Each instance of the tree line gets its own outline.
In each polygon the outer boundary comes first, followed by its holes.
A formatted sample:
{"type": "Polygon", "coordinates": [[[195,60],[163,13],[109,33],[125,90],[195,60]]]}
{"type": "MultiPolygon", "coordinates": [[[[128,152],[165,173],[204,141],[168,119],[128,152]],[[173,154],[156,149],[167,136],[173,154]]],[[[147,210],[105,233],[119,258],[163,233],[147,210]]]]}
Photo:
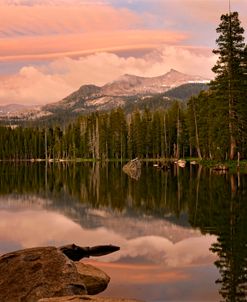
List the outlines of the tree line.
{"type": "Polygon", "coordinates": [[[220,160],[236,158],[238,153],[242,158],[247,158],[247,108],[246,104],[247,92],[247,47],[244,41],[244,30],[241,26],[237,12],[232,12],[221,16],[221,22],[217,29],[218,37],[216,41],[218,47],[213,52],[218,55],[218,60],[212,70],[215,72],[215,78],[210,84],[210,89],[199,94],[188,101],[187,106],[183,106],[181,102],[174,101],[170,108],[162,110],[152,111],[146,109],[142,111],[136,110],[127,116],[120,107],[108,113],[95,113],[81,117],[74,122],[65,127],[58,126],[48,128],[0,127],[0,159],[9,159],[13,160],[24,159],[68,159],[83,158],[106,159],[124,159],[136,157],[147,158],[171,157],[178,158],[187,156],[220,160]]]}
{"type": "Polygon", "coordinates": [[[106,159],[124,159],[136,157],[146,158],[169,157],[177,156],[179,151],[185,156],[187,153],[187,147],[185,141],[186,132],[183,131],[185,122],[184,110],[180,108],[181,106],[179,102],[175,102],[171,108],[167,110],[151,111],[147,109],[143,111],[136,110],[130,115],[125,115],[123,108],[118,108],[108,113],[93,113],[87,116],[82,116],[74,122],[63,128],[58,126],[49,128],[11,127],[0,127],[0,143],[2,147],[0,150],[0,159],[18,160],[21,159],[71,159],[81,158],[106,159]],[[179,142],[177,140],[178,111],[180,120],[179,137],[179,142]],[[180,146],[181,152],[177,147],[178,142],[180,146]]]}
{"type": "MultiPolygon", "coordinates": [[[[230,150],[227,144],[227,133],[216,131],[220,124],[214,122],[214,116],[209,114],[208,106],[212,105],[206,100],[208,93],[204,92],[197,97],[191,98],[186,109],[181,102],[175,101],[169,109],[153,111],[146,109],[142,111],[137,110],[126,116],[122,108],[115,109],[108,113],[93,113],[87,116],[82,116],[74,122],[63,128],[57,126],[48,128],[12,127],[0,127],[0,160],[45,159],[57,159],[71,160],[80,158],[85,159],[114,159],[123,160],[137,157],[142,158],[168,158],[197,157],[223,160],[230,150]]],[[[240,152],[243,157],[247,157],[247,141],[243,135],[240,152]]]]}

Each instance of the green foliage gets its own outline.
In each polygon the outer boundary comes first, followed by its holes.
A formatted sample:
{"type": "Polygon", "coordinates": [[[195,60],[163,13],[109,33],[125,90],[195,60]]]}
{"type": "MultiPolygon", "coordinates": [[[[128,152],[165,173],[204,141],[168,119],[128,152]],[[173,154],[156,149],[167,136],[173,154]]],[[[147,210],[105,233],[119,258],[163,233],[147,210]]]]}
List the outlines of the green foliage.
{"type": "Polygon", "coordinates": [[[246,111],[247,71],[246,48],[244,41],[244,29],[241,27],[237,12],[221,15],[221,22],[217,29],[219,36],[216,41],[218,48],[212,52],[218,55],[218,59],[216,64],[212,69],[216,76],[214,81],[212,81],[210,86],[214,100],[218,121],[219,121],[217,129],[221,132],[225,129],[229,129],[223,133],[224,139],[228,146],[227,152],[230,159],[234,159],[237,151],[243,153],[243,139],[246,139],[246,111]]]}
{"type": "Polygon", "coordinates": [[[156,111],[152,112],[147,109],[142,112],[137,110],[127,117],[122,109],[118,108],[108,113],[93,113],[87,116],[82,116],[77,120],[62,129],[58,126],[46,128],[28,128],[20,127],[14,128],[4,127],[0,127],[0,143],[3,147],[0,152],[0,159],[5,160],[34,160],[47,158],[49,160],[71,160],[79,158],[110,159],[122,159],[137,157],[145,158],[170,157],[174,155],[174,148],[176,149],[177,144],[181,144],[181,150],[186,150],[186,141],[188,138],[183,134],[187,133],[185,121],[185,113],[178,102],[175,102],[171,108],[165,111],[156,111]],[[180,137],[178,142],[178,118],[180,124],[179,131],[180,137]]]}

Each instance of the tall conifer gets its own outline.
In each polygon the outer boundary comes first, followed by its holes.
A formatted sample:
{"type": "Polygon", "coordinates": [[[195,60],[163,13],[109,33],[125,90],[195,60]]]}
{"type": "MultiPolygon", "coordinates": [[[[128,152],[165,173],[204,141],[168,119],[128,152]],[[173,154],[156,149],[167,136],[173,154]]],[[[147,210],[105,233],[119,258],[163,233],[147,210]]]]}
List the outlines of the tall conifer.
{"type": "Polygon", "coordinates": [[[241,26],[237,12],[229,12],[229,14],[225,14],[221,16],[221,22],[217,29],[219,36],[216,41],[218,48],[212,51],[219,56],[216,64],[212,69],[216,74],[215,80],[211,82],[211,89],[213,90],[215,99],[217,103],[218,109],[226,112],[225,127],[228,127],[229,143],[229,155],[230,159],[234,158],[237,150],[239,150],[240,142],[243,131],[242,127],[243,121],[243,116],[242,111],[244,106],[246,91],[246,73],[245,75],[246,64],[244,52],[245,45],[243,36],[244,30],[241,26]]]}

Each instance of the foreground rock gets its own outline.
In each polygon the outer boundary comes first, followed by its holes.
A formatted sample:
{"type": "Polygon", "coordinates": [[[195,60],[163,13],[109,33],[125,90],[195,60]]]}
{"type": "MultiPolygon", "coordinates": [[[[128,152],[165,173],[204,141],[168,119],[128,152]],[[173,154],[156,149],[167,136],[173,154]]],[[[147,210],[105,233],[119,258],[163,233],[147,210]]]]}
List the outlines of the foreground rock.
{"type": "Polygon", "coordinates": [[[132,178],[136,180],[138,180],[140,178],[141,174],[141,161],[137,158],[130,160],[126,165],[123,166],[123,171],[127,174],[132,178]]]}
{"type": "MultiPolygon", "coordinates": [[[[101,297],[80,296],[79,296],[67,296],[69,297],[57,298],[52,298],[42,299],[37,302],[81,302],[85,301],[94,302],[138,302],[138,300],[126,299],[115,298],[101,297]]],[[[140,300],[139,302],[141,302],[140,300]]]]}
{"type": "Polygon", "coordinates": [[[99,293],[105,290],[110,280],[110,277],[101,270],[93,266],[88,264],[84,264],[80,262],[75,262],[76,267],[79,274],[82,282],[85,286],[87,290],[88,295],[94,295],[99,293]]]}
{"type": "Polygon", "coordinates": [[[7,254],[0,257],[0,301],[9,301],[14,302],[25,301],[30,302],[37,301],[42,298],[60,297],[78,295],[84,295],[88,293],[92,294],[96,294],[105,289],[110,279],[104,272],[90,266],[74,262],[67,257],[61,250],[55,247],[42,247],[38,248],[27,249],[7,254]]]}

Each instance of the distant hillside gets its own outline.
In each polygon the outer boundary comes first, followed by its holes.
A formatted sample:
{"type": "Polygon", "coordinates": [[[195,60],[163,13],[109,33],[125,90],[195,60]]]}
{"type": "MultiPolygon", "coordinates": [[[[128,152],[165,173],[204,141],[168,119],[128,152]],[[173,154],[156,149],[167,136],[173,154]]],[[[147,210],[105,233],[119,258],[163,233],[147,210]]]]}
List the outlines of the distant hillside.
{"type": "Polygon", "coordinates": [[[29,108],[27,106],[19,104],[7,104],[9,105],[4,105],[0,106],[0,115],[4,115],[15,112],[29,108]]]}
{"type": "Polygon", "coordinates": [[[187,83],[189,84],[184,84],[175,88],[171,89],[164,93],[151,96],[142,97],[138,100],[134,99],[132,101],[126,102],[124,108],[127,113],[131,113],[135,109],[143,110],[147,108],[151,110],[161,109],[165,109],[170,107],[174,100],[178,100],[184,102],[194,95],[198,95],[202,90],[208,90],[208,85],[203,83],[187,83]]]}
{"type": "Polygon", "coordinates": [[[172,99],[188,100],[190,98],[194,95],[198,95],[201,91],[206,90],[208,90],[209,87],[208,84],[202,83],[187,83],[189,84],[184,84],[174,88],[164,93],[164,96],[168,97],[172,99]]]}
{"type": "MultiPolygon", "coordinates": [[[[93,85],[82,85],[79,89],[58,102],[39,107],[35,107],[28,110],[22,110],[11,112],[6,115],[7,119],[16,123],[36,122],[45,124],[54,122],[59,123],[65,123],[82,114],[86,114],[97,111],[108,111],[121,106],[127,113],[137,109],[141,109],[148,108],[152,110],[159,108],[168,108],[171,104],[172,100],[176,99],[182,101],[186,100],[192,96],[197,94],[202,90],[207,89],[206,80],[199,76],[187,75],[172,69],[169,72],[161,76],[150,78],[142,77],[131,75],[124,75],[118,79],[101,87],[93,85]]],[[[5,117],[5,113],[0,118],[4,123],[5,117]]]]}

